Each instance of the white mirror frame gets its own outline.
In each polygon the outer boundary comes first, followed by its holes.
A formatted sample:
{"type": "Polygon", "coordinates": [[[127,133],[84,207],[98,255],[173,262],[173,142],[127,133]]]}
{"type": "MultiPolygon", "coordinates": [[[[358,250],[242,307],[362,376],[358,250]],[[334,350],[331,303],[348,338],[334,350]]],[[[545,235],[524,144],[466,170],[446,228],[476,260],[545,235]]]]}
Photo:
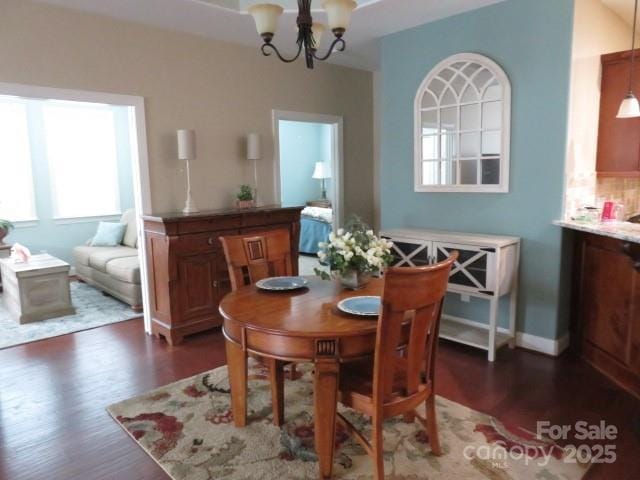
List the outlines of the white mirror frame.
{"type": "Polygon", "coordinates": [[[437,64],[429,73],[421,84],[416,94],[414,102],[414,192],[453,192],[462,193],[466,192],[503,193],[509,193],[510,138],[511,122],[511,83],[505,72],[496,62],[485,56],[473,53],[461,53],[449,57],[437,64]],[[447,67],[460,62],[467,62],[479,64],[489,70],[500,83],[503,91],[502,98],[502,114],[500,172],[500,183],[488,185],[477,184],[473,185],[424,185],[422,181],[422,110],[422,100],[428,85],[447,67]]]}

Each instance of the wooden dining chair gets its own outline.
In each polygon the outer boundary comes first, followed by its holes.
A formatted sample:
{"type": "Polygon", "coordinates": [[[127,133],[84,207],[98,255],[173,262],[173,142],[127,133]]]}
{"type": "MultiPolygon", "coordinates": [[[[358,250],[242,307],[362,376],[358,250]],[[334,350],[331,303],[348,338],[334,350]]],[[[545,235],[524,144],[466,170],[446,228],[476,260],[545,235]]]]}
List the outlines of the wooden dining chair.
{"type": "Polygon", "coordinates": [[[339,390],[341,403],[372,418],[372,440],[368,440],[346,419],[338,413],[338,420],[362,445],[375,462],[375,479],[380,480],[384,479],[383,446],[383,420],[400,415],[408,422],[419,420],[427,431],[432,454],[441,456],[436,417],[434,380],[438,333],[443,301],[452,264],[456,261],[458,253],[454,251],[449,258],[437,264],[415,268],[391,268],[386,271],[381,313],[378,322],[373,366],[371,360],[341,365],[339,390]],[[401,345],[403,326],[410,320],[408,345],[401,345]],[[426,418],[420,417],[415,408],[424,403],[426,407],[426,418]]]}
{"type": "MultiPolygon", "coordinates": [[[[289,276],[294,274],[290,233],[288,229],[275,229],[248,235],[223,236],[218,238],[222,244],[231,283],[232,291],[246,285],[255,283],[262,279],[275,276],[289,276]]],[[[284,418],[284,370],[285,362],[271,358],[260,357],[254,356],[268,368],[271,387],[273,418],[274,425],[282,425],[284,418]]],[[[291,364],[290,377],[295,379],[295,364],[291,364]]]]}

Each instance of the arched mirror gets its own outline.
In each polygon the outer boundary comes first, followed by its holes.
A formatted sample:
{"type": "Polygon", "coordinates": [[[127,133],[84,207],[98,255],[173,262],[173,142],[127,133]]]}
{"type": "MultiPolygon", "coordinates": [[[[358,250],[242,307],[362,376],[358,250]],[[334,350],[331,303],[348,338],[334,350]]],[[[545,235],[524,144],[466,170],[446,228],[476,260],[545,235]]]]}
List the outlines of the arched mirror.
{"type": "Polygon", "coordinates": [[[415,191],[424,192],[507,192],[509,188],[509,162],[511,89],[508,77],[499,65],[485,56],[464,52],[448,58],[436,66],[427,76],[418,90],[415,101],[415,191]]]}

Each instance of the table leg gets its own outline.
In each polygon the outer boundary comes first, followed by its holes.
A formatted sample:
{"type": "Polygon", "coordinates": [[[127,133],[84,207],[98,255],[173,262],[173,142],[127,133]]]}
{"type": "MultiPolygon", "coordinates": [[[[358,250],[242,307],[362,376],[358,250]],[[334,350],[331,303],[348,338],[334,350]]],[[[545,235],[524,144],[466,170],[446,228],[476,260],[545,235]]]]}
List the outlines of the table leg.
{"type": "Polygon", "coordinates": [[[231,405],[234,421],[236,427],[242,427],[246,426],[247,420],[247,357],[246,353],[241,346],[228,340],[225,340],[229,380],[231,391],[231,405]]]}
{"type": "Polygon", "coordinates": [[[276,359],[268,358],[264,360],[269,369],[269,378],[271,391],[273,420],[274,425],[281,426],[284,421],[284,369],[283,371],[284,362],[276,359]]]}
{"type": "Polygon", "coordinates": [[[314,413],[315,443],[319,464],[319,478],[324,479],[332,479],[332,469],[335,439],[336,414],[339,370],[339,362],[334,358],[330,359],[320,359],[315,361],[314,390],[314,413]]]}

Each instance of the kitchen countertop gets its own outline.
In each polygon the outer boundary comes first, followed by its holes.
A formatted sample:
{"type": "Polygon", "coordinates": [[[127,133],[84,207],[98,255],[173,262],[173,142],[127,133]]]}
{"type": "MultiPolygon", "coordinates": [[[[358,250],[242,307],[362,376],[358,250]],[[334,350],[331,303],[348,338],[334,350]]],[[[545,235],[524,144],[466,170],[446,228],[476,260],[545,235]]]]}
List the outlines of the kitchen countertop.
{"type": "Polygon", "coordinates": [[[636,224],[628,222],[591,223],[585,222],[581,222],[570,220],[558,220],[553,222],[554,224],[562,227],[589,233],[606,236],[629,242],[640,243],[640,224],[636,224]]]}

